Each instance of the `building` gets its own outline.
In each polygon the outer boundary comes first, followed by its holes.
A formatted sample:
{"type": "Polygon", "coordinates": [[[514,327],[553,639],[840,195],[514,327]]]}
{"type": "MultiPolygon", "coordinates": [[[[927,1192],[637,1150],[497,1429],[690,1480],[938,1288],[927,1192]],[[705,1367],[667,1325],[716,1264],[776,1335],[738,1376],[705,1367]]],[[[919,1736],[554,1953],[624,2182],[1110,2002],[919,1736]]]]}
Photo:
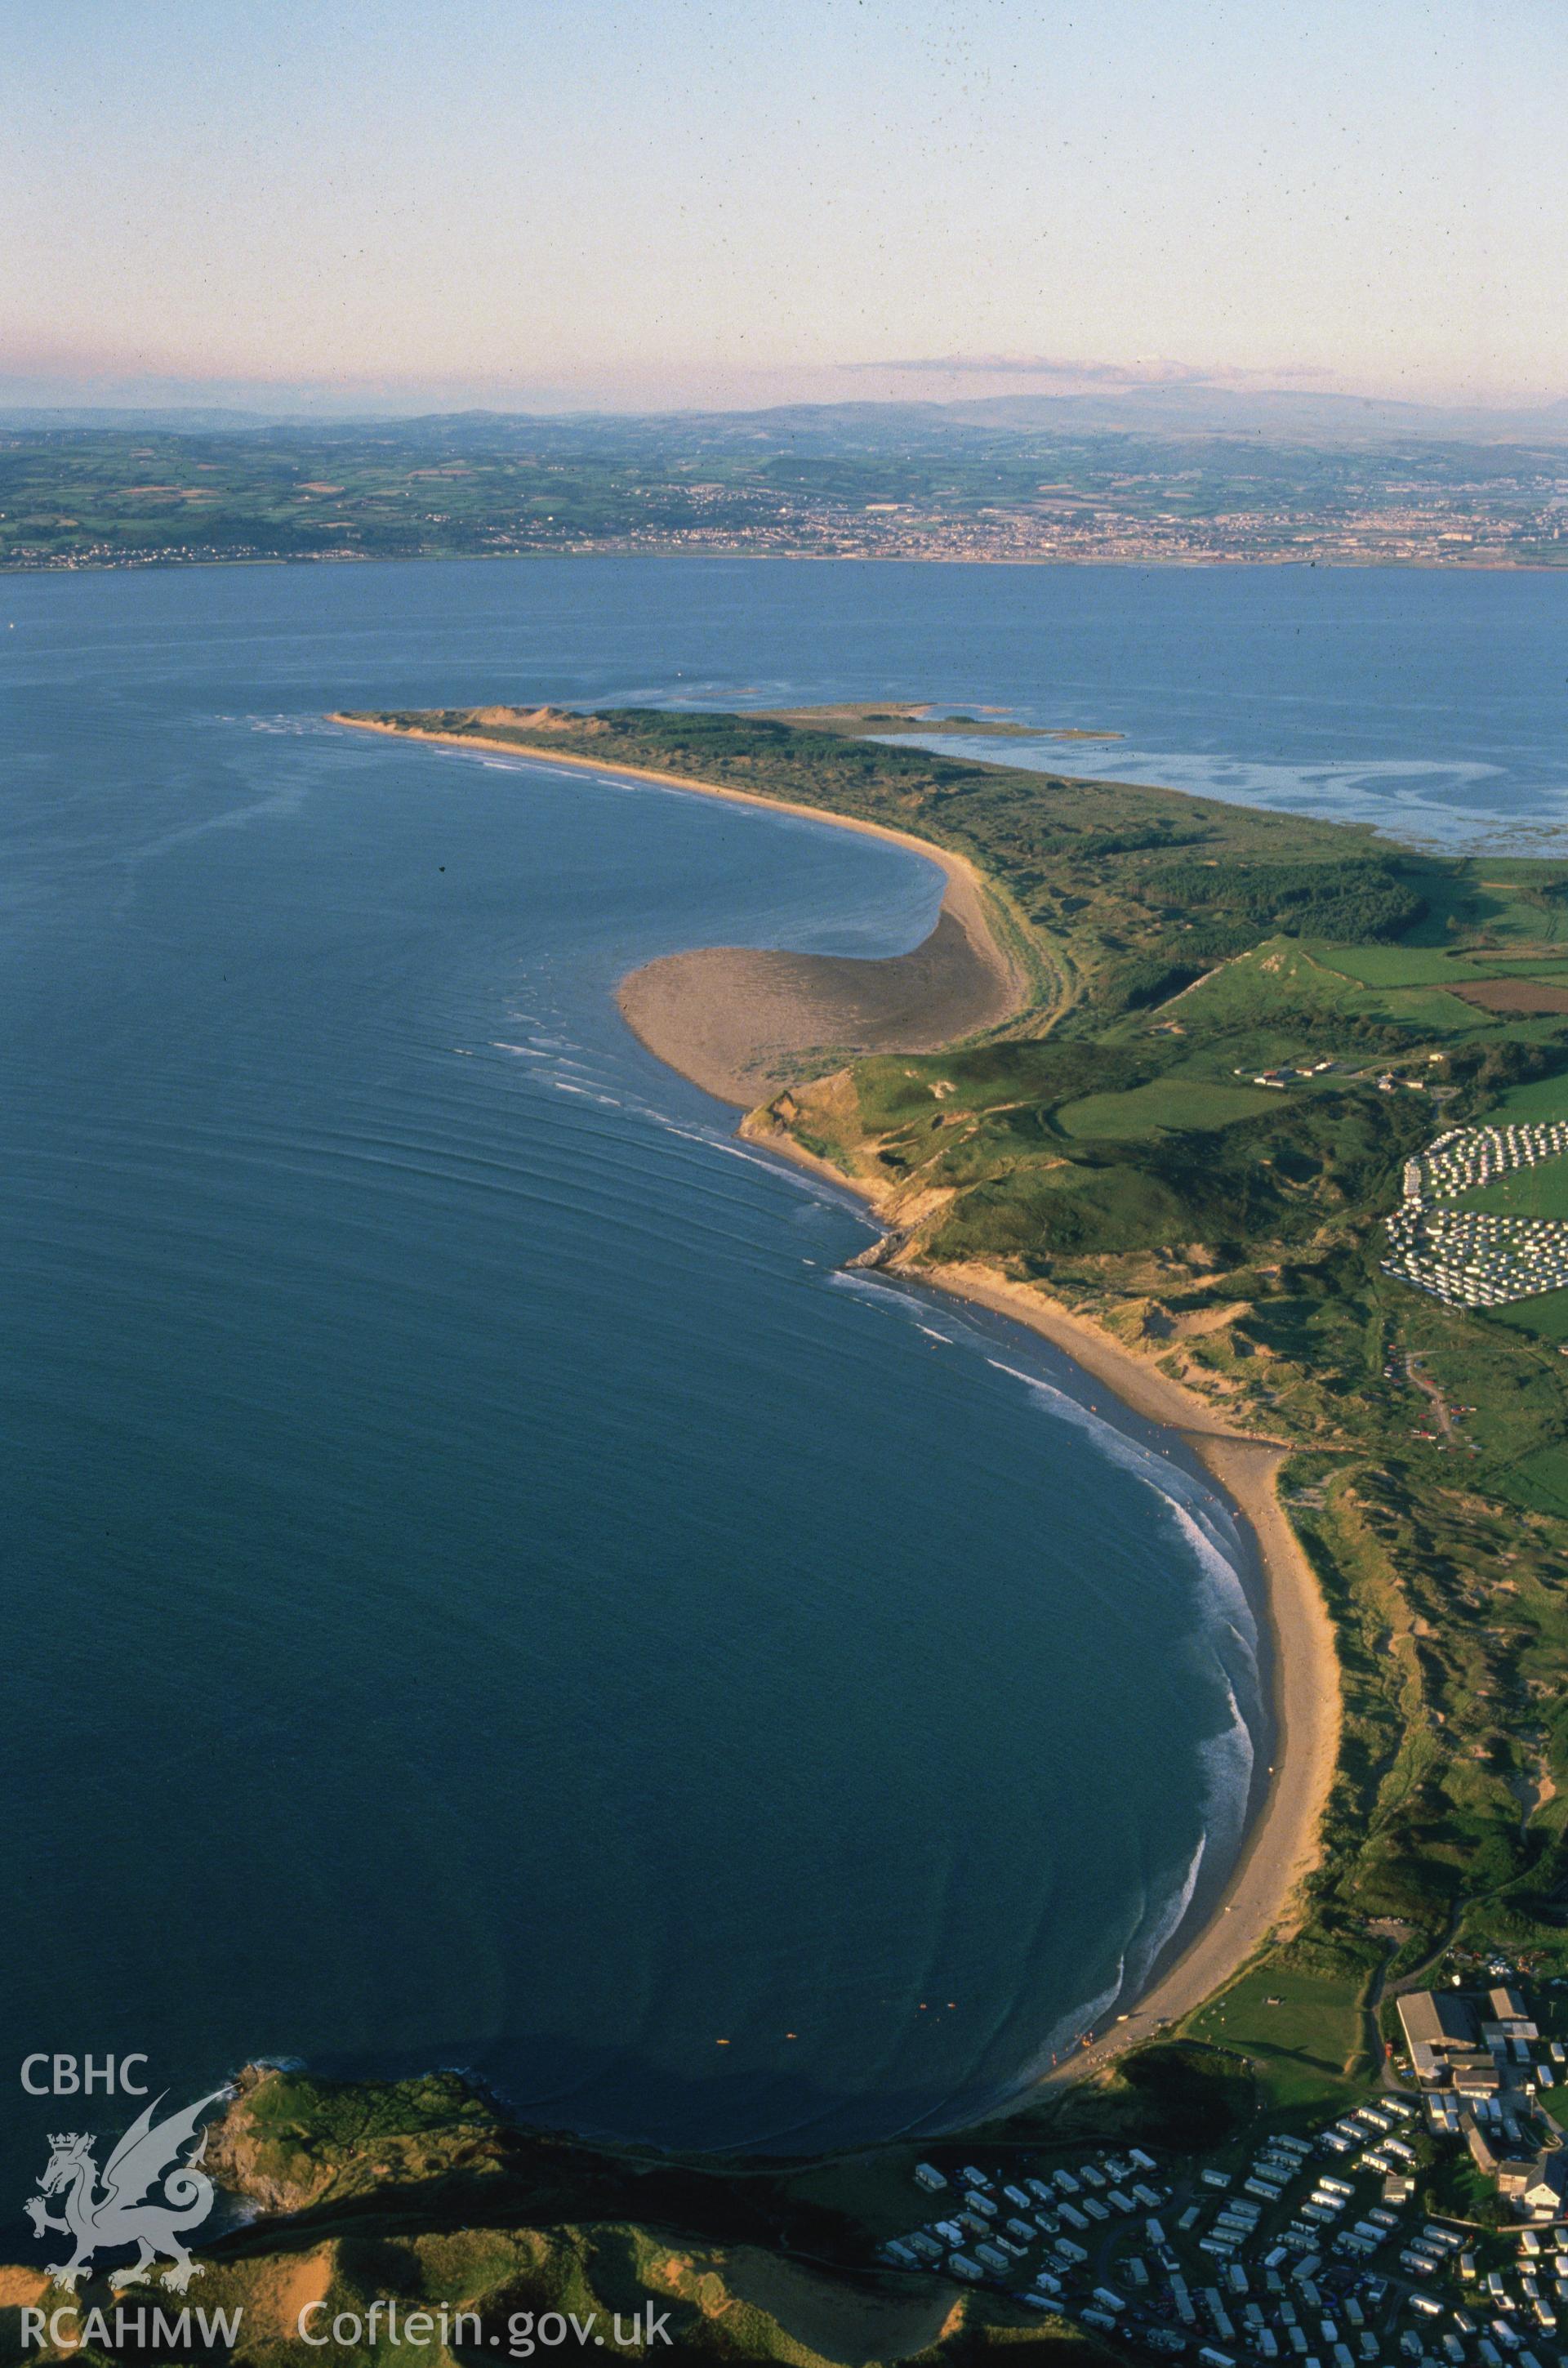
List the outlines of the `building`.
{"type": "Polygon", "coordinates": [[[1568,2149],[1558,2149],[1524,2161],[1504,2160],[1498,2166],[1498,2193],[1522,2214],[1533,2220],[1549,2221],[1561,2217],[1568,2199],[1568,2149]]]}
{"type": "Polygon", "coordinates": [[[1460,2095],[1471,2098],[1496,2096],[1503,2084],[1503,2076],[1496,2059],[1487,2048],[1453,2048],[1447,2052],[1447,2065],[1454,2088],[1460,2095]]]}
{"type": "Polygon", "coordinates": [[[1511,2042],[1538,2040],[1540,2035],[1536,2021],[1527,2018],[1511,2018],[1506,2022],[1483,2021],[1481,2027],[1482,2044],[1501,2058],[1506,2057],[1511,2042]]]}
{"type": "Polygon", "coordinates": [[[1454,1993],[1426,1990],[1401,1995],[1395,2005],[1412,2062],[1426,2078],[1436,2078],[1444,2066],[1437,2060],[1450,2050],[1474,2050],[1478,2037],[1477,2020],[1469,2002],[1454,1993]]]}
{"type": "Polygon", "coordinates": [[[1518,1990],[1511,1986],[1498,1986],[1490,1991],[1488,2000],[1491,2020],[1482,2021],[1482,2037],[1483,2044],[1495,2049],[1505,2049],[1509,2039],[1532,2040],[1539,2037],[1538,2027],[1518,1990]]]}

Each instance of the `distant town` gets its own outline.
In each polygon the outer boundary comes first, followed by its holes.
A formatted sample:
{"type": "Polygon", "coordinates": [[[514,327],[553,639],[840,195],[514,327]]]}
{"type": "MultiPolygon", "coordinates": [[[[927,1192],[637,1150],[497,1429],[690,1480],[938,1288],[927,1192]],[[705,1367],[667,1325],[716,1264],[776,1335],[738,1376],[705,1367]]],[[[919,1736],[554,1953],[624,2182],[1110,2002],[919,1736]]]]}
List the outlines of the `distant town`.
{"type": "Polygon", "coordinates": [[[1457,442],[1383,432],[1372,444],[1176,429],[1031,427],[936,405],[848,404],[739,414],[540,418],[483,415],[331,425],[0,426],[0,567],[44,569],[253,561],[640,551],[950,561],[1553,566],[1568,559],[1568,443],[1457,442]]]}

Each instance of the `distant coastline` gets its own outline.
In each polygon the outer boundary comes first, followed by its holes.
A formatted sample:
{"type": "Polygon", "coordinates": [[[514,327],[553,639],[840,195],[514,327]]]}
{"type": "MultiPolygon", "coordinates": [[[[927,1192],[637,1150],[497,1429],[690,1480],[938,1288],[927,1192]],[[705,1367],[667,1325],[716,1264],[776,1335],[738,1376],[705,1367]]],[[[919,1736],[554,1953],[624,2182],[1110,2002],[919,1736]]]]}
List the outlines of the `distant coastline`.
{"type": "MultiPolygon", "coordinates": [[[[1311,1565],[1277,1498],[1276,1475],[1290,1451],[1280,1443],[1224,1426],[1205,1400],[1142,1355],[1040,1290],[984,1265],[914,1261],[894,1247],[883,1266],[1020,1322],[1045,1338],[1134,1412],[1181,1438],[1240,1513],[1258,1548],[1270,1645],[1275,1760],[1224,1891],[1175,1933],[1142,1995],[1118,2006],[1116,2021],[1047,2078],[1077,2080],[1194,2010],[1244,1966],[1285,1920],[1299,1884],[1318,1861],[1320,1825],[1336,1762],[1340,1714],[1339,1669],[1331,1619],[1311,1565]]],[[[758,1076],[787,1050],[831,1044],[845,1006],[841,971],[903,973],[879,1014],[902,1019],[908,1041],[856,1046],[855,1051],[942,1049],[957,1036],[1000,1024],[1030,999],[1018,966],[992,928],[993,893],[975,865],[913,834],[690,778],[505,740],[390,726],[339,712],[328,719],[349,727],[576,768],[800,815],[900,844],[939,866],[947,877],[942,913],[969,948],[969,961],[910,970],[935,943],[943,924],[912,955],[851,964],[739,949],[705,949],[665,958],[628,975],[617,994],[627,1022],[654,1056],[742,1112],[742,1135],[858,1195],[881,1217],[890,1196],[803,1149],[757,1093],[758,1076]],[[993,1018],[952,1024],[983,980],[995,1005],[993,1018]],[[932,1000],[917,1010],[908,991],[929,986],[932,1000]]]]}

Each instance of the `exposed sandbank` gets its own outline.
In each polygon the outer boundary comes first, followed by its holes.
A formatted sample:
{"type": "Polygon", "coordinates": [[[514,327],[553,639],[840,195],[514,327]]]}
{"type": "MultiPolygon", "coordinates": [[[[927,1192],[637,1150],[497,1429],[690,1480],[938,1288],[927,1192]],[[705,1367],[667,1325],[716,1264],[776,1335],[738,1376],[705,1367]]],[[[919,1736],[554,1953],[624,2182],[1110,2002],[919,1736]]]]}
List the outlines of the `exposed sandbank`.
{"type": "Polygon", "coordinates": [[[329,721],[404,740],[420,740],[637,780],[807,819],[903,846],[938,867],[946,882],[937,926],[920,945],[902,956],[872,961],[744,948],[707,948],[665,957],[626,975],[617,991],[621,1015],[648,1049],[715,1096],[744,1110],[802,1071],[822,1071],[868,1053],[933,1051],[1000,1024],[1028,1003],[1028,983],[991,927],[983,879],[965,858],[895,828],[679,775],[506,740],[395,727],[337,712],[329,721]]]}
{"type": "Polygon", "coordinates": [[[640,1040],[661,1058],[721,1099],[748,1108],[793,1077],[842,1065],[846,1060],[875,1052],[930,1052],[998,1024],[1017,1008],[1017,998],[988,932],[962,919],[949,889],[935,928],[918,947],[896,959],[865,960],[731,948],[705,949],[665,957],[627,975],[617,989],[619,1010],[640,1040]]]}

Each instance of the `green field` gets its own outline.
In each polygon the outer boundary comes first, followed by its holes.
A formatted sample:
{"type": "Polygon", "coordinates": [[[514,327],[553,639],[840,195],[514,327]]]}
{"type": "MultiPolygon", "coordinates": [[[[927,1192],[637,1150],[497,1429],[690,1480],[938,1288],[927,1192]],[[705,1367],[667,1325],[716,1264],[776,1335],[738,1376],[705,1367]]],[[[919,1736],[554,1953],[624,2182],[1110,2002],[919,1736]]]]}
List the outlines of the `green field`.
{"type": "Polygon", "coordinates": [[[1348,2066],[1364,2072],[1365,2022],[1362,2005],[1366,1975],[1322,1974],[1273,1961],[1249,1972],[1185,2023],[1183,2034],[1235,2052],[1250,2063],[1271,2107],[1285,2114],[1310,2109],[1314,2114],[1341,2112],[1353,2096],[1357,2082],[1348,2066]]]}
{"type": "MultiPolygon", "coordinates": [[[[1238,956],[1185,992],[1172,1014],[1187,1025],[1214,1030],[1278,1031],[1278,1040],[1295,1052],[1325,1048],[1320,1032],[1340,1021],[1353,1023],[1349,1032],[1333,1042],[1333,1048],[1355,1046],[1360,1035],[1354,1023],[1395,1027],[1415,1036],[1471,1035],[1494,1020],[1433,985],[1360,981],[1343,966],[1345,957],[1337,955],[1332,968],[1320,950],[1289,939],[1273,939],[1238,956]]],[[[1362,948],[1351,957],[1359,964],[1375,971],[1383,953],[1398,958],[1401,949],[1362,948]]],[[[1429,956],[1406,957],[1415,971],[1430,963],[1429,956]]],[[[1397,958],[1386,966],[1399,970],[1397,958]]]]}
{"type": "Polygon", "coordinates": [[[1263,1113],[1277,1097],[1275,1089],[1225,1085],[1170,1076],[1124,1092],[1093,1095],[1060,1107],[1057,1121],[1072,1137],[1126,1141],[1169,1132],[1215,1130],[1263,1113]]]}
{"type": "Polygon", "coordinates": [[[1452,1204],[1459,1208],[1523,1218],[1568,1220],[1568,1156],[1507,1173],[1459,1197],[1452,1204]]]}
{"type": "Polygon", "coordinates": [[[1539,979],[1550,982],[1568,978],[1568,960],[1549,955],[1483,951],[1456,952],[1403,944],[1348,947],[1314,945],[1311,951],[1324,966],[1354,981],[1373,987],[1412,987],[1470,984],[1494,979],[1539,979]]]}
{"type": "Polygon", "coordinates": [[[1351,948],[1314,946],[1312,951],[1316,960],[1337,974],[1369,987],[1420,987],[1473,981],[1496,974],[1494,968],[1473,957],[1402,945],[1374,945],[1351,948]]]}
{"type": "Polygon", "coordinates": [[[1487,1114],[1488,1121],[1506,1120],[1517,1122],[1551,1122],[1568,1119],[1568,1076],[1551,1076],[1516,1085],[1502,1096],[1496,1109],[1487,1114]]]}
{"type": "MultiPolygon", "coordinates": [[[[1514,1468],[1510,1477],[1513,1494],[1522,1505],[1568,1520],[1568,1445],[1543,1449],[1514,1468]]],[[[1568,1292],[1550,1295],[1558,1304],[1557,1321],[1561,1328],[1553,1337],[1568,1340],[1568,1292]]],[[[1521,1308],[1547,1303],[1518,1303],[1521,1308]]],[[[1510,1308],[1506,1314],[1511,1318],[1516,1312],[1510,1308]]]]}
{"type": "Polygon", "coordinates": [[[1488,1319],[1551,1343],[1568,1343],[1568,1289],[1542,1294],[1488,1311],[1488,1319]]]}
{"type": "Polygon", "coordinates": [[[1449,860],[1433,858],[1410,866],[1410,875],[1420,889],[1426,908],[1421,919],[1403,936],[1406,946],[1497,950],[1568,943],[1568,903],[1562,893],[1568,871],[1561,863],[1493,858],[1449,860]]]}

